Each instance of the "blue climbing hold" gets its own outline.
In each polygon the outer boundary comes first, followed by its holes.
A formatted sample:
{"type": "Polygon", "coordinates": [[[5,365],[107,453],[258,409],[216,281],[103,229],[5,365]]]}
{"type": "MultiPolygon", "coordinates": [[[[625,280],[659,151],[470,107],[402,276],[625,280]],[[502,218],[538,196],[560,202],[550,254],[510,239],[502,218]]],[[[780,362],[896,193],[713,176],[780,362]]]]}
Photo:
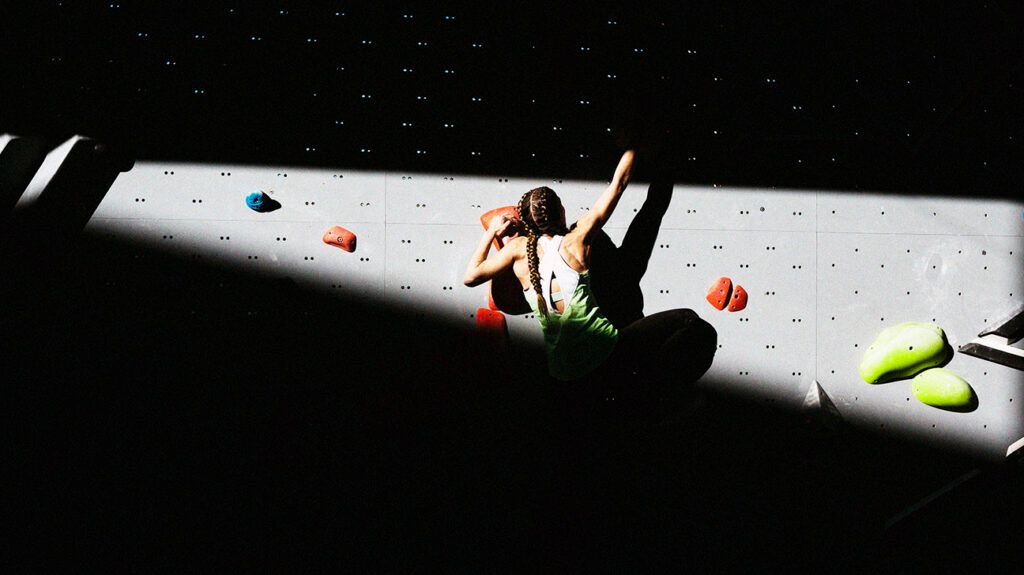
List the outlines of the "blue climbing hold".
{"type": "Polygon", "coordinates": [[[264,205],[268,197],[261,191],[250,193],[246,198],[246,203],[250,209],[258,212],[263,211],[264,205]]]}

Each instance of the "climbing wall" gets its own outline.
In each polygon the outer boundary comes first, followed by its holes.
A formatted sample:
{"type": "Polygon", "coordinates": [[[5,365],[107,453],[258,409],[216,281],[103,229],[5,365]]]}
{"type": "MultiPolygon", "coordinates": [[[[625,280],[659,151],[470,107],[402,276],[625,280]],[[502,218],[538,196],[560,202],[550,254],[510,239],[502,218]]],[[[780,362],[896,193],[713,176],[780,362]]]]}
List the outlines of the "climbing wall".
{"type": "MultiPolygon", "coordinates": [[[[978,407],[969,413],[943,410],[920,403],[912,393],[910,378],[881,384],[865,384],[856,371],[865,351],[882,329],[908,321],[936,323],[956,350],[1013,308],[1024,293],[1024,203],[1017,201],[803,190],[725,188],[676,184],[642,284],[646,315],[673,308],[693,308],[718,330],[719,348],[713,365],[700,385],[793,410],[803,407],[809,392],[819,385],[845,422],[881,433],[912,437],[997,460],[1024,434],[1024,373],[957,352],[946,368],[966,379],[976,391],[978,407]],[[704,299],[710,284],[724,275],[749,292],[749,305],[739,313],[715,309],[704,299]]],[[[308,288],[412,311],[473,328],[477,308],[487,307],[487,286],[463,286],[463,273],[482,233],[478,216],[491,208],[514,204],[524,190],[547,184],[562,196],[570,223],[592,204],[608,182],[434,174],[141,162],[118,178],[86,228],[86,233],[123,237],[143,249],[165,251],[262,276],[287,276],[308,288]],[[324,231],[339,224],[358,236],[358,248],[351,253],[322,242],[324,231]],[[260,189],[281,205],[275,212],[259,213],[246,206],[245,197],[260,189]]],[[[617,245],[647,196],[647,182],[633,180],[605,229],[617,245]]],[[[529,314],[507,317],[511,338],[541,344],[538,320],[529,314]]]]}
{"type": "Polygon", "coordinates": [[[866,195],[819,194],[817,200],[818,227],[817,244],[816,378],[847,419],[869,427],[969,449],[976,447],[997,458],[1006,454],[1006,448],[1024,435],[1024,419],[1021,414],[1023,372],[958,352],[945,368],[968,380],[978,396],[978,410],[965,414],[926,406],[915,398],[909,378],[879,385],[866,385],[856,377],[856,369],[865,349],[883,328],[909,321],[928,322],[941,326],[954,349],[977,337],[980,331],[994,327],[1012,310],[1019,310],[1024,294],[1024,211],[1021,203],[1003,200],[989,201],[934,197],[900,198],[866,195]]]}

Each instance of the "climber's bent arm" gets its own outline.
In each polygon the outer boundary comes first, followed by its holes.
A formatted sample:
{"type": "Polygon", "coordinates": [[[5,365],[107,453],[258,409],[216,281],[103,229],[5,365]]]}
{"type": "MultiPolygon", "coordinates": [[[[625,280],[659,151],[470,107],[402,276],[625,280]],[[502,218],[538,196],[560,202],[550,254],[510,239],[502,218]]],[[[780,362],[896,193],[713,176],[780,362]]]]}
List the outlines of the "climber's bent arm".
{"type": "Polygon", "coordinates": [[[494,237],[493,232],[483,235],[473,258],[467,268],[463,284],[469,287],[474,287],[488,281],[503,270],[513,265],[518,253],[518,243],[526,238],[519,237],[514,238],[493,256],[488,258],[487,254],[494,237]]]}

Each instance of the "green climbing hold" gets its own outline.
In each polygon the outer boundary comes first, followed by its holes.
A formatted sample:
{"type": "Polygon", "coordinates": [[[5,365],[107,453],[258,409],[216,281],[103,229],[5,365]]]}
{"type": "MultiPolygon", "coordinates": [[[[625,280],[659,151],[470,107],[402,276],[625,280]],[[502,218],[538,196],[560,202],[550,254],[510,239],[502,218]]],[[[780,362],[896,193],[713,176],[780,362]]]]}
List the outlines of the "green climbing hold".
{"type": "Polygon", "coordinates": [[[934,407],[964,407],[970,405],[974,396],[974,392],[969,383],[958,375],[943,368],[935,368],[924,371],[913,378],[913,393],[921,402],[934,407]]]}
{"type": "Polygon", "coordinates": [[[948,359],[951,349],[946,343],[944,331],[938,326],[930,323],[907,322],[884,329],[865,353],[859,368],[862,379],[868,383],[877,383],[910,377],[924,370],[942,363],[948,359]]]}

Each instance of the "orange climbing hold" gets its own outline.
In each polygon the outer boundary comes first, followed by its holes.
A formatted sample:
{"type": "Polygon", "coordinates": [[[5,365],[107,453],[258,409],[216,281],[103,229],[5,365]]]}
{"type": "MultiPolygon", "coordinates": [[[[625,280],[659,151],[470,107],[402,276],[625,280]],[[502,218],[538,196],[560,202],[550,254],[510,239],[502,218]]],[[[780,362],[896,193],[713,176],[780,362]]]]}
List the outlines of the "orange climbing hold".
{"type": "Polygon", "coordinates": [[[728,306],[728,311],[733,312],[741,311],[746,307],[748,299],[748,295],[745,289],[741,286],[737,284],[734,290],[728,306]]]}
{"type": "MultiPolygon", "coordinates": [[[[488,283],[488,305],[491,310],[517,315],[528,313],[532,310],[525,298],[521,284],[511,267],[500,272],[488,283]]],[[[506,206],[493,209],[481,215],[480,220],[485,230],[489,228],[490,222],[494,217],[504,215],[510,218],[518,219],[518,209],[514,206],[506,206]]],[[[518,231],[512,235],[494,239],[495,249],[500,250],[511,239],[518,236],[518,231]]]]}
{"type": "Polygon", "coordinates": [[[323,242],[333,246],[339,247],[344,250],[350,252],[354,252],[356,248],[356,236],[348,230],[340,226],[333,226],[326,231],[323,237],[323,242]]]}
{"type": "MultiPolygon", "coordinates": [[[[506,206],[493,209],[481,215],[480,220],[485,230],[489,229],[490,222],[494,217],[503,215],[515,220],[519,220],[518,209],[514,206],[506,206]]],[[[500,250],[511,238],[515,237],[519,234],[516,232],[509,236],[499,238],[495,236],[494,243],[496,249],[500,250]]]]}
{"type": "Polygon", "coordinates": [[[707,293],[706,298],[708,302],[718,310],[723,310],[729,302],[732,288],[732,283],[730,278],[726,277],[721,277],[712,284],[707,293]]]}
{"type": "Polygon", "coordinates": [[[510,375],[513,371],[509,335],[505,316],[500,312],[478,307],[476,315],[476,338],[472,345],[467,344],[463,349],[471,352],[462,358],[473,366],[471,373],[486,374],[486,378],[478,379],[474,378],[474,383],[506,384],[510,382],[510,375]]]}
{"type": "Polygon", "coordinates": [[[508,337],[508,331],[505,316],[501,312],[479,307],[476,314],[476,321],[477,329],[493,339],[500,341],[505,341],[508,337]]]}

